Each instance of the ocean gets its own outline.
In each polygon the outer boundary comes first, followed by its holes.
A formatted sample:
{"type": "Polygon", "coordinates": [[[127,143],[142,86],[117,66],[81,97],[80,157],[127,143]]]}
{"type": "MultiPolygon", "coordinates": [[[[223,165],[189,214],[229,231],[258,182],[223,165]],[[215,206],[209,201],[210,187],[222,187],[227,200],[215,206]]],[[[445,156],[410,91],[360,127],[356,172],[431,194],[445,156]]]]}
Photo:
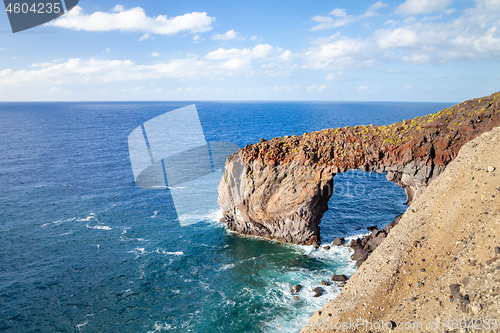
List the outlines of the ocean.
{"type": "MultiPolygon", "coordinates": [[[[325,287],[326,295],[314,299],[312,289],[335,274],[353,275],[355,268],[347,248],[335,247],[330,250],[283,244],[251,237],[242,237],[227,230],[219,220],[222,215],[216,202],[217,180],[206,185],[207,197],[216,199],[193,201],[193,224],[180,226],[169,190],[146,190],[135,185],[129,157],[127,137],[133,129],[150,119],[169,111],[192,104],[196,105],[207,141],[232,142],[240,146],[279,136],[301,134],[322,129],[350,125],[387,124],[438,111],[453,104],[446,103],[284,102],[124,102],[62,103],[0,103],[0,332],[291,332],[298,331],[313,313],[340,292],[336,285],[325,287]],[[298,282],[304,287],[296,301],[289,289],[298,282]]],[[[384,175],[353,170],[334,177],[335,190],[321,224],[323,245],[330,243],[338,236],[353,238],[366,233],[366,227],[376,224],[381,228],[406,210],[404,190],[386,180],[384,175]]]]}

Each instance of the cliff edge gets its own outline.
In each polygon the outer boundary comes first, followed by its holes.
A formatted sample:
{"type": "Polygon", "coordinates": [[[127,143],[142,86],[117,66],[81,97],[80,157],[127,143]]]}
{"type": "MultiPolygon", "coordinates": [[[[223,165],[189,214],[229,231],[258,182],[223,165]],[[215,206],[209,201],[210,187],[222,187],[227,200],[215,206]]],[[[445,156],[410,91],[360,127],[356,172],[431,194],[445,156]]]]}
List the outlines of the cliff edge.
{"type": "Polygon", "coordinates": [[[355,169],[386,174],[387,179],[403,187],[406,191],[408,203],[412,203],[456,156],[463,145],[483,133],[489,131],[500,124],[500,92],[486,97],[473,99],[435,113],[385,126],[358,126],[324,130],[297,136],[286,136],[246,146],[228,157],[219,187],[219,204],[223,213],[223,220],[229,229],[241,234],[258,236],[287,243],[318,246],[321,242],[319,225],[333,191],[333,179],[336,173],[355,169]]]}
{"type": "Polygon", "coordinates": [[[411,205],[384,241],[350,279],[339,295],[314,314],[301,332],[387,332],[392,331],[415,332],[462,332],[478,330],[485,332],[498,332],[500,328],[500,135],[500,126],[465,144],[460,150],[459,154],[411,205]]]}

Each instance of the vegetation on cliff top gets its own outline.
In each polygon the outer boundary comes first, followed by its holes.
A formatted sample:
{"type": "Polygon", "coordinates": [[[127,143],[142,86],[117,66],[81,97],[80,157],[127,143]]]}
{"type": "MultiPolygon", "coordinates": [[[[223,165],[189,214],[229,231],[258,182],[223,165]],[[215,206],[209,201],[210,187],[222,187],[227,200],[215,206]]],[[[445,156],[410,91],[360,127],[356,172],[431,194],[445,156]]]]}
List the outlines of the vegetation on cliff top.
{"type": "Polygon", "coordinates": [[[436,113],[383,126],[365,125],[322,130],[301,135],[280,137],[267,141],[263,139],[259,143],[245,146],[242,151],[245,162],[258,161],[263,165],[268,165],[272,166],[297,162],[301,164],[309,164],[330,165],[336,168],[339,173],[349,169],[360,168],[366,170],[376,164],[390,164],[398,159],[422,160],[426,163],[433,163],[437,165],[445,165],[453,159],[462,145],[482,133],[500,124],[500,91],[486,97],[469,100],[436,113]]]}

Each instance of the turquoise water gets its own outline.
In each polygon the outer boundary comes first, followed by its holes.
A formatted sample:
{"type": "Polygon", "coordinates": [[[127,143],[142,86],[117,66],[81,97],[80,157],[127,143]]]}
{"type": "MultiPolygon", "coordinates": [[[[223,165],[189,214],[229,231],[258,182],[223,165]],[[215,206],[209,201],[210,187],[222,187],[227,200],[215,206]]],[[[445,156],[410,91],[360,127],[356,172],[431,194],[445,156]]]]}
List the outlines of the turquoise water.
{"type": "MultiPolygon", "coordinates": [[[[232,234],[218,220],[221,214],[215,201],[203,203],[201,214],[191,216],[199,222],[181,228],[168,190],[144,190],[135,185],[128,156],[127,137],[132,130],[144,122],[163,113],[193,103],[0,103],[0,330],[8,332],[32,331],[125,332],[295,332],[311,314],[339,292],[336,286],[326,287],[327,294],[316,299],[310,290],[334,274],[353,274],[354,267],[345,248],[337,248],[327,251],[278,243],[232,234]],[[304,286],[297,302],[290,293],[290,287],[298,282],[304,286]]],[[[240,146],[282,135],[295,135],[324,128],[360,124],[384,124],[423,115],[450,106],[443,103],[252,103],[196,102],[207,141],[234,142],[240,146]]],[[[323,242],[330,242],[337,236],[347,237],[362,234],[369,224],[385,225],[404,210],[404,191],[379,175],[355,171],[337,175],[335,179],[335,193],[321,224],[323,242]]],[[[207,193],[216,198],[216,181],[207,185],[207,193]]]]}

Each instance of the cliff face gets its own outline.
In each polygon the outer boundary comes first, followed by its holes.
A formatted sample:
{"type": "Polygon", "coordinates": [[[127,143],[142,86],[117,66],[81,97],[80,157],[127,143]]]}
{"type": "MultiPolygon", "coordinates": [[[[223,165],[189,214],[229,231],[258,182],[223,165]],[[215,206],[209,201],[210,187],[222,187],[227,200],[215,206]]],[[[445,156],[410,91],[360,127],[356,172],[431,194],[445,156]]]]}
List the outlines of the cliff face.
{"type": "Polygon", "coordinates": [[[500,301],[500,126],[464,145],[455,160],[451,162],[443,173],[433,181],[422,195],[415,200],[386,238],[347,282],[340,295],[314,314],[301,332],[320,332],[469,332],[474,331],[499,332],[500,301]],[[400,329],[390,329],[394,324],[400,329]]]}
{"type": "Polygon", "coordinates": [[[227,159],[224,173],[219,186],[219,204],[223,212],[223,220],[231,230],[246,235],[254,235],[283,242],[306,245],[320,245],[320,219],[328,208],[327,204],[333,192],[333,177],[338,173],[353,169],[386,173],[387,179],[403,187],[406,191],[408,203],[413,202],[456,156],[465,143],[500,124],[500,92],[490,96],[471,100],[426,116],[408,120],[385,126],[358,126],[324,130],[297,136],[276,138],[244,147],[227,159]]]}

